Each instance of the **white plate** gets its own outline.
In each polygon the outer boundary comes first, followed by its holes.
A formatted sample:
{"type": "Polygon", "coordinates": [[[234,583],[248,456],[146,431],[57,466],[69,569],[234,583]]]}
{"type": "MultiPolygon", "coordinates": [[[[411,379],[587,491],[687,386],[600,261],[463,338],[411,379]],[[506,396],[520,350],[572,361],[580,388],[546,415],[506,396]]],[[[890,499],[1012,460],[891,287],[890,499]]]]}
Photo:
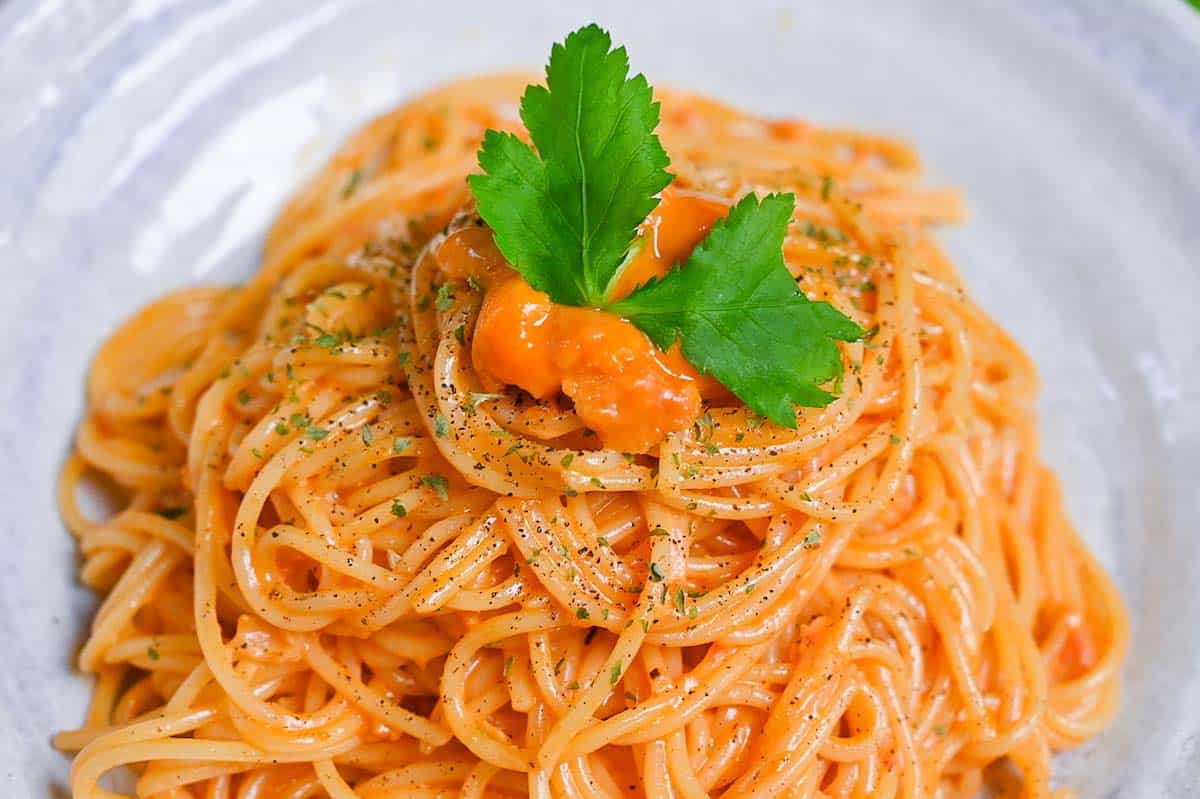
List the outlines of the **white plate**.
{"type": "Polygon", "coordinates": [[[946,239],[975,293],[1031,350],[1045,376],[1044,449],[1063,477],[1074,517],[1120,583],[1134,615],[1134,640],[1123,712],[1114,729],[1083,750],[1058,759],[1056,774],[1089,797],[1193,797],[1200,779],[1200,498],[1193,484],[1200,469],[1200,312],[1200,17],[1179,0],[1148,3],[1025,0],[1005,5],[925,1],[812,3],[786,13],[750,2],[664,3],[644,0],[538,5],[511,2],[351,2],[143,0],[128,7],[99,1],[11,2],[0,7],[0,469],[2,557],[0,561],[0,796],[46,796],[63,783],[68,765],[47,744],[52,731],[80,722],[89,686],[68,667],[93,601],[75,582],[75,552],[53,509],[53,479],[80,411],[84,371],[99,341],[139,305],[169,289],[198,281],[238,281],[251,272],[263,229],[286,192],[351,129],[374,113],[436,81],[488,68],[543,63],[550,42],[591,18],[608,26],[652,79],[705,91],[756,110],[901,133],[926,153],[933,180],[965,188],[974,216],[946,239]]]}

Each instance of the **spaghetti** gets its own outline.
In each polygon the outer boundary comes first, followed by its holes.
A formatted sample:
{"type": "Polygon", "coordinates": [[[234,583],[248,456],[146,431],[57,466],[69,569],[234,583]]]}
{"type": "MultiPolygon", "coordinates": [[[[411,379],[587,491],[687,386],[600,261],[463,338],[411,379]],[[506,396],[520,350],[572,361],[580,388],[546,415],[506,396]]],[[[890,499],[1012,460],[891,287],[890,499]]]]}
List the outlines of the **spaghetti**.
{"type": "Polygon", "coordinates": [[[801,410],[796,431],[765,423],[728,396],[706,396],[698,423],[639,455],[604,449],[569,404],[487,384],[470,357],[483,291],[438,295],[440,247],[473,224],[465,181],[486,128],[517,130],[508,113],[524,75],[461,81],[370,122],[286,206],[268,235],[262,267],[243,287],[180,290],[136,314],[98,352],[88,384],[88,409],[59,485],[62,514],[83,552],[82,580],[105,596],[78,662],[97,682],[84,725],[55,739],[75,756],[70,779],[75,799],[112,799],[104,774],[130,765],[139,798],[176,799],[428,798],[974,797],[986,783],[1028,798],[1050,797],[1050,752],[1086,741],[1113,718],[1129,631],[1120,596],[1066,519],[1057,482],[1037,458],[1035,370],[1026,354],[971,301],[928,229],[961,216],[957,195],[919,189],[916,154],[895,140],[756,118],[690,95],[664,92],[661,132],[680,188],[729,202],[751,191],[792,190],[798,202],[784,257],[809,297],[829,300],[870,333],[842,349],[848,370],[832,405],[801,410]],[[118,487],[122,508],[104,521],[87,518],[76,500],[80,482],[99,478],[118,487]]]}

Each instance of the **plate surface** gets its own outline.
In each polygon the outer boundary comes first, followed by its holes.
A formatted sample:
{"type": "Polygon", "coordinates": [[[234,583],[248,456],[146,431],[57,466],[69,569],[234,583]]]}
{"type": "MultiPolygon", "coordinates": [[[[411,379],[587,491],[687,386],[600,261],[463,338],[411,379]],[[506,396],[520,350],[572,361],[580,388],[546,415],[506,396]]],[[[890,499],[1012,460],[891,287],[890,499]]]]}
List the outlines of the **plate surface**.
{"type": "Polygon", "coordinates": [[[790,12],[757,2],[449,3],[143,0],[128,4],[93,0],[9,1],[0,8],[0,385],[0,537],[7,553],[0,565],[0,795],[65,797],[66,761],[48,747],[51,733],[81,721],[89,686],[69,668],[94,602],[75,580],[75,549],[53,510],[53,479],[81,410],[83,375],[99,341],[146,300],[187,283],[240,281],[252,271],[263,231],[288,190],[320,163],[342,136],[373,114],[438,81],[491,68],[541,65],[551,41],[591,18],[609,27],[653,80],[699,90],[761,112],[900,133],[924,152],[933,181],[965,188],[973,219],[945,237],[974,294],[1030,349],[1044,374],[1043,447],[1062,476],[1074,518],[1121,585],[1134,617],[1134,642],[1122,715],[1113,730],[1082,750],[1059,758],[1055,775],[1087,797],[1193,797],[1200,782],[1200,440],[1200,348],[1196,344],[1200,270],[1200,16],[1175,0],[1148,3],[1022,0],[1008,3],[888,2],[794,3],[790,12]]]}

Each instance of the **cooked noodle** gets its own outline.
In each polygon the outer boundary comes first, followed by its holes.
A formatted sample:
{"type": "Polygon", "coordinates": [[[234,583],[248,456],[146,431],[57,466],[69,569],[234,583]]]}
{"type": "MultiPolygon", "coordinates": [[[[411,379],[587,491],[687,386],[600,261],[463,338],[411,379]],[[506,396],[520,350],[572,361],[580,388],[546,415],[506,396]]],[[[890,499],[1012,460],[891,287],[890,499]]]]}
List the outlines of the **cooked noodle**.
{"type": "Polygon", "coordinates": [[[55,739],[75,756],[71,776],[75,799],[116,797],[100,785],[106,772],[132,765],[140,798],[181,799],[517,797],[970,797],[994,782],[1027,797],[1050,797],[1051,753],[1093,737],[1113,718],[1129,630],[1118,592],[1066,519],[1057,482],[1038,458],[1035,411],[1039,383],[1029,357],[968,298],[928,228],[962,215],[956,194],[920,189],[917,156],[897,140],[752,117],[696,97],[663,91],[663,140],[679,185],[728,198],[777,189],[795,192],[798,206],[784,256],[810,297],[830,300],[871,334],[843,348],[847,371],[836,402],[800,412],[796,431],[769,425],[735,402],[713,403],[694,428],[667,437],[654,457],[602,450],[567,405],[484,391],[468,356],[480,292],[458,291],[449,305],[427,301],[441,276],[427,246],[470,201],[465,183],[485,128],[518,129],[511,117],[524,75],[462,81],[372,121],[285,208],[268,236],[262,267],[243,287],[183,289],[132,317],[99,351],[88,384],[88,409],[60,482],[61,513],[82,547],[84,582],[106,596],[78,662],[97,682],[84,725],[55,739]],[[100,477],[120,488],[121,510],[106,520],[87,519],[76,500],[80,483],[100,477]]]}

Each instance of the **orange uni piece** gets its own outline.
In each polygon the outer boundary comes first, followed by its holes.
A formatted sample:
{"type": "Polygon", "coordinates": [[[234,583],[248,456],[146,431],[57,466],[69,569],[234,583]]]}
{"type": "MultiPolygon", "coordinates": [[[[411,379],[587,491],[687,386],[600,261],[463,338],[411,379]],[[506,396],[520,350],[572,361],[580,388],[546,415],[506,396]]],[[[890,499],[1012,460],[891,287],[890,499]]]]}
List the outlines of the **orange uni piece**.
{"type": "MultiPolygon", "coordinates": [[[[445,272],[455,278],[484,271],[484,285],[491,283],[475,327],[472,356],[476,371],[493,386],[516,385],[541,400],[562,393],[571,399],[581,420],[599,435],[605,446],[628,452],[646,452],[658,444],[669,433],[692,424],[701,409],[701,397],[719,395],[725,391],[712,380],[701,377],[684,359],[676,346],[663,353],[630,322],[602,310],[558,305],[514,275],[496,282],[495,247],[479,240],[483,230],[467,228],[449,237],[435,256],[445,272]],[[456,239],[466,234],[470,241],[456,239]]],[[[723,201],[693,193],[667,190],[660,204],[641,227],[642,248],[626,267],[612,295],[617,299],[686,258],[728,208],[723,201]]]]}

